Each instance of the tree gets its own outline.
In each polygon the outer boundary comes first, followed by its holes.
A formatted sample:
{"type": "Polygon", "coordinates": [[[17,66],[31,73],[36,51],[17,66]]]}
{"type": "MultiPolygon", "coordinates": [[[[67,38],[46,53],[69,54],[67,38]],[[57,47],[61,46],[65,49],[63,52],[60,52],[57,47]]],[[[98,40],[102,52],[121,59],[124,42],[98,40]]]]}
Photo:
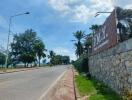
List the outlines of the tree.
{"type": "Polygon", "coordinates": [[[43,64],[46,64],[46,59],[43,59],[42,63],[43,61],[43,64]]]}
{"type": "Polygon", "coordinates": [[[57,55],[53,57],[53,63],[54,65],[58,65],[62,64],[62,56],[61,55],[57,55]]]}
{"type": "Polygon", "coordinates": [[[79,58],[82,53],[83,55],[83,46],[81,42],[81,40],[84,36],[85,35],[83,31],[79,30],[81,31],[75,31],[77,32],[73,33],[74,37],[77,39],[77,43],[75,43],[76,49],[76,54],[79,58]]]}
{"type": "Polygon", "coordinates": [[[92,31],[93,36],[99,28],[101,26],[96,24],[94,25],[92,25],[89,29],[93,30],[92,31]]]}
{"type": "Polygon", "coordinates": [[[83,49],[84,51],[83,46],[83,45],[79,40],[78,42],[74,44],[76,48],[75,53],[77,56],[78,57],[82,56],[80,55],[83,54],[83,49]]]}
{"type": "Polygon", "coordinates": [[[50,64],[54,65],[65,64],[69,64],[70,62],[70,57],[68,56],[57,55],[53,52],[55,51],[50,50],[52,51],[49,51],[49,55],[48,56],[50,59],[50,64]]]}
{"type": "Polygon", "coordinates": [[[11,50],[12,48],[11,54],[13,59],[15,59],[12,61],[23,62],[25,65],[25,67],[28,67],[28,64],[34,62],[38,61],[37,60],[37,56],[39,59],[39,63],[42,56],[44,57],[45,56],[43,52],[43,51],[45,48],[44,44],[43,43],[40,39],[38,39],[36,32],[34,32],[31,28],[30,30],[26,30],[24,33],[16,35],[14,35],[13,42],[12,44],[11,42],[11,50]]]}
{"type": "Polygon", "coordinates": [[[70,57],[68,56],[62,56],[62,63],[65,64],[69,64],[70,62],[70,57]]]}
{"type": "Polygon", "coordinates": [[[39,68],[40,66],[40,62],[41,58],[47,57],[45,56],[47,55],[43,52],[46,51],[44,43],[39,39],[37,39],[34,44],[34,48],[37,58],[38,56],[39,64],[39,68]]]}
{"type": "Polygon", "coordinates": [[[77,30],[74,34],[73,32],[74,37],[78,40],[76,41],[81,41],[81,40],[84,36],[84,34],[85,36],[84,31],[80,31],[82,30],[78,31],[77,30]]]}
{"type": "Polygon", "coordinates": [[[117,7],[116,10],[118,22],[117,27],[119,29],[120,39],[121,42],[131,37],[132,37],[132,18],[131,20],[132,16],[132,9],[123,9],[119,7],[117,7]]]}
{"type": "Polygon", "coordinates": [[[2,65],[2,68],[5,63],[6,58],[5,54],[4,54],[0,52],[0,65],[2,65]]]}
{"type": "Polygon", "coordinates": [[[92,51],[92,40],[93,36],[92,38],[92,33],[88,35],[87,36],[84,41],[84,51],[86,54],[90,54],[92,51]]]}
{"type": "Polygon", "coordinates": [[[55,55],[57,55],[53,52],[55,51],[50,50],[52,51],[49,51],[48,59],[49,57],[50,59],[50,63],[53,64],[55,55]]]}
{"type": "Polygon", "coordinates": [[[117,15],[117,19],[120,20],[128,18],[132,18],[132,9],[123,9],[119,7],[117,7],[116,10],[117,15]]]}

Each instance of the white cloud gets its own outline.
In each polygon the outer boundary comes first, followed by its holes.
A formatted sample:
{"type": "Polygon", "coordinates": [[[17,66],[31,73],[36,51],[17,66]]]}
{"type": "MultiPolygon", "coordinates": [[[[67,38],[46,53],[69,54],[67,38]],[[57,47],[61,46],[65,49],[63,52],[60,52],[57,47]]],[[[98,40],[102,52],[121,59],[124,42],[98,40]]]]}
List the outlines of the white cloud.
{"type": "Polygon", "coordinates": [[[128,9],[132,9],[132,4],[128,4],[130,5],[126,5],[125,8],[128,9]]]}
{"type": "Polygon", "coordinates": [[[91,12],[91,10],[85,5],[79,5],[81,6],[76,6],[74,10],[73,11],[73,15],[74,15],[72,20],[75,22],[80,22],[87,23],[87,21],[88,21],[90,17],[94,16],[95,12],[96,11],[91,12]]]}
{"type": "Polygon", "coordinates": [[[49,0],[49,4],[53,7],[52,8],[58,11],[66,11],[70,9],[68,5],[68,1],[64,0],[49,0]]]}
{"type": "Polygon", "coordinates": [[[107,11],[105,10],[110,11],[113,9],[115,1],[114,3],[114,0],[90,0],[91,4],[92,4],[91,7],[93,9],[100,10],[102,10],[105,11],[103,10],[107,11]]]}
{"type": "Polygon", "coordinates": [[[75,56],[74,52],[72,52],[66,48],[61,47],[57,47],[52,50],[57,54],[59,54],[65,56],[65,55],[70,56],[71,61],[72,60],[76,60],[76,56],[75,56]]]}
{"type": "Polygon", "coordinates": [[[114,7],[115,6],[119,6],[128,8],[132,8],[132,5],[129,4],[132,4],[132,0],[119,0],[121,1],[113,0],[48,0],[49,5],[55,10],[61,13],[61,15],[71,16],[71,17],[70,21],[75,22],[88,23],[91,18],[94,17],[95,13],[99,11],[112,11],[114,7]]]}
{"type": "Polygon", "coordinates": [[[104,8],[106,9],[107,8],[112,8],[112,4],[111,0],[107,0],[110,2],[108,2],[104,0],[102,0],[106,2],[102,2],[99,0],[89,0],[91,1],[85,0],[86,1],[80,0],[49,0],[49,4],[54,10],[59,11],[63,16],[63,14],[66,15],[71,16],[71,19],[69,19],[73,22],[76,22],[87,23],[91,17],[93,17],[95,13],[96,13],[98,8],[103,8],[102,6],[106,5],[105,6],[104,8]],[[111,4],[108,4],[109,3],[111,4]]]}

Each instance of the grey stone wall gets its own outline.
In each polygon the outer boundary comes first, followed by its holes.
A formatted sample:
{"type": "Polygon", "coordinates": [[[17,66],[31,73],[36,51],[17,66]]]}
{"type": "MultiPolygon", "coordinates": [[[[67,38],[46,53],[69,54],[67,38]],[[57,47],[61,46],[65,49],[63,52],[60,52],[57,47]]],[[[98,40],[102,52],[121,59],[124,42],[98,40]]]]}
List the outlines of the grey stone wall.
{"type": "Polygon", "coordinates": [[[132,39],[130,39],[126,41],[117,45],[114,47],[97,54],[90,57],[89,60],[89,68],[91,75],[98,79],[98,80],[102,81],[109,86],[118,93],[121,94],[125,91],[132,91],[132,39]]]}

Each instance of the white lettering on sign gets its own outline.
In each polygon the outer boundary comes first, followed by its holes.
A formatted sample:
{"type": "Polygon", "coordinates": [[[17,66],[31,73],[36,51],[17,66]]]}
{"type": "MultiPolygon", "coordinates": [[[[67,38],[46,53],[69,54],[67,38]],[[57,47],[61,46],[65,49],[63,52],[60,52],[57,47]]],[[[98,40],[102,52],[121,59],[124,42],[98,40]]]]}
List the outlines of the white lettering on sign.
{"type": "Polygon", "coordinates": [[[108,34],[106,32],[106,26],[103,26],[99,31],[98,33],[94,35],[93,42],[94,40],[93,44],[94,42],[93,47],[94,45],[94,50],[96,50],[100,48],[104,45],[108,43],[107,36],[108,38],[108,34]]]}
{"type": "Polygon", "coordinates": [[[98,46],[94,48],[94,52],[95,51],[103,46],[109,42],[109,40],[106,40],[106,41],[102,43],[98,46]]]}

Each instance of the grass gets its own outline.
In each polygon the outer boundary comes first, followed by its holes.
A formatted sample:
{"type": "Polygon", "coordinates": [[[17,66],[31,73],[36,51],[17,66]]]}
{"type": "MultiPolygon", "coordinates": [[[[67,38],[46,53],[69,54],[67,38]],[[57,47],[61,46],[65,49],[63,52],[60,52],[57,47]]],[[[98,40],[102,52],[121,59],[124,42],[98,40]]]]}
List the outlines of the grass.
{"type": "Polygon", "coordinates": [[[87,96],[89,97],[88,100],[122,100],[120,96],[113,91],[107,86],[100,82],[92,78],[89,79],[81,75],[77,75],[75,78],[76,84],[78,89],[81,96],[87,96]]]}

